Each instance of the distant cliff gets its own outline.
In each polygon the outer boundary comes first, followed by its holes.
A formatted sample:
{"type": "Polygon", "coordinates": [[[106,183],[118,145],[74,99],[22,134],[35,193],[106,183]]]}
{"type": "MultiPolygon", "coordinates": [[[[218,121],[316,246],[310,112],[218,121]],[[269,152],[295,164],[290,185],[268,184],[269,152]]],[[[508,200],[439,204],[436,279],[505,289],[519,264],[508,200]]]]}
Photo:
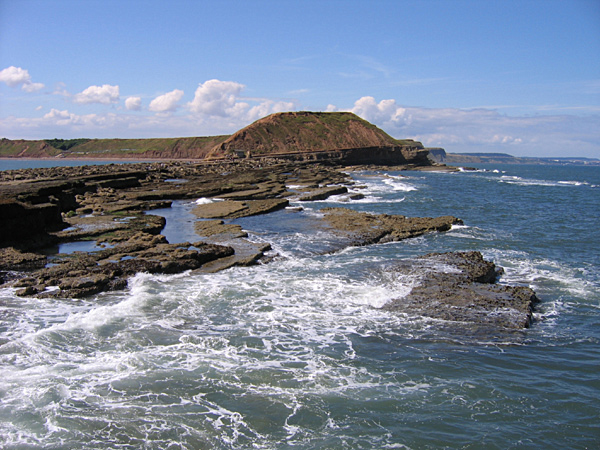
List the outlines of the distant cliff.
{"type": "Polygon", "coordinates": [[[142,139],[79,139],[65,140],[57,139],[34,141],[1,139],[0,144],[0,157],[19,158],[46,158],[51,157],[92,159],[96,158],[127,159],[203,159],[216,146],[229,136],[214,136],[212,137],[158,138],[142,139]]]}
{"type": "Polygon", "coordinates": [[[65,158],[190,159],[223,159],[274,156],[291,160],[330,160],[350,164],[404,164],[427,165],[431,164],[427,157],[427,151],[419,141],[395,139],[374,125],[349,112],[335,112],[329,113],[304,111],[272,114],[257,121],[229,136],[148,139],[77,139],[69,140],[55,139],[39,141],[30,141],[1,139],[0,144],[0,157],[22,157],[39,158],[58,157],[65,158]]]}
{"type": "Polygon", "coordinates": [[[596,158],[576,157],[516,157],[509,154],[501,153],[446,153],[444,149],[440,148],[428,148],[429,153],[429,157],[434,163],[455,164],[477,164],[481,163],[492,164],[536,164],[567,165],[571,164],[576,165],[600,165],[600,160],[596,158]]]}

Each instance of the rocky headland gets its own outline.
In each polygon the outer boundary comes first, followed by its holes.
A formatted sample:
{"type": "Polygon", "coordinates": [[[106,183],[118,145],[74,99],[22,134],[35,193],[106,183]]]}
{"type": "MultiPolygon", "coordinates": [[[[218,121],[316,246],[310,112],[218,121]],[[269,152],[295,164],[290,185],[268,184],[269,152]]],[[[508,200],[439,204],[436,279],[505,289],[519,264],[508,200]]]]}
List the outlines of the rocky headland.
{"type": "MultiPolygon", "coordinates": [[[[140,272],[173,274],[188,271],[214,272],[234,266],[244,266],[272,261],[269,244],[252,242],[241,226],[232,222],[239,218],[269,213],[289,207],[290,198],[301,203],[327,199],[333,195],[347,194],[350,186],[357,189],[348,173],[354,163],[393,164],[395,169],[426,170],[442,167],[432,165],[420,143],[395,141],[372,126],[366,126],[350,115],[322,116],[318,114],[288,113],[268,117],[221,141],[213,150],[227,156],[199,161],[169,161],[2,171],[0,176],[0,284],[16,287],[20,296],[77,298],[126,287],[128,278],[140,272]],[[196,241],[170,243],[162,233],[166,220],[152,211],[171,207],[173,200],[203,200],[194,206],[196,241]],[[57,253],[56,246],[69,242],[93,244],[84,250],[57,253]],[[330,147],[311,152],[312,145],[301,146],[316,135],[323,136],[330,147]],[[340,123],[346,127],[347,139],[327,137],[339,132],[340,123]],[[355,147],[343,149],[335,147],[349,143],[355,147]]],[[[388,306],[390,310],[456,321],[470,321],[508,328],[521,328],[529,325],[535,295],[529,289],[491,284],[499,271],[475,254],[453,255],[429,257],[397,266],[397,272],[420,271],[434,259],[445,258],[446,267],[452,264],[460,268],[438,273],[431,271],[406,299],[399,299],[388,306]],[[481,267],[486,268],[483,276],[478,275],[481,267]]],[[[348,208],[324,208],[320,227],[338,238],[338,251],[348,246],[369,245],[411,238],[426,233],[447,231],[462,220],[453,216],[416,218],[360,213],[348,208]]],[[[349,203],[363,196],[355,193],[348,196],[349,203]]]]}

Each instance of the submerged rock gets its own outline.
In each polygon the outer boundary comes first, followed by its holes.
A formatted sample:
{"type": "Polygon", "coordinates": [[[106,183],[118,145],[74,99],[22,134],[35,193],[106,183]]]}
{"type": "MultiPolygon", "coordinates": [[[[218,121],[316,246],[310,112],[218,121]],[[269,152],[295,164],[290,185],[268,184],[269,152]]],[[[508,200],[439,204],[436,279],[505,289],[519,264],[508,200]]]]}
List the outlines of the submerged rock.
{"type": "Polygon", "coordinates": [[[303,202],[310,201],[324,200],[334,195],[338,195],[347,193],[348,191],[347,187],[343,186],[339,186],[330,186],[322,188],[316,190],[303,195],[298,200],[303,202]]]}
{"type": "Polygon", "coordinates": [[[384,307],[388,310],[445,320],[497,327],[515,329],[527,328],[531,324],[534,305],[539,301],[532,289],[524,286],[511,286],[496,284],[496,280],[502,271],[492,262],[484,260],[479,251],[430,254],[398,263],[391,270],[406,282],[414,285],[408,295],[394,300],[384,307]]]}

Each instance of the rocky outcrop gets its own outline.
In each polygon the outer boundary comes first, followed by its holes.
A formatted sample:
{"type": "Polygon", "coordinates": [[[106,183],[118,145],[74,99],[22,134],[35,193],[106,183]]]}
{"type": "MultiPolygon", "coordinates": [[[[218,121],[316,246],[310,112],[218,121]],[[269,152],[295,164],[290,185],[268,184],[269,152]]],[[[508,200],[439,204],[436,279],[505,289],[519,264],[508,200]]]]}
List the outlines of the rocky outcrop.
{"type": "Polygon", "coordinates": [[[397,263],[391,270],[397,277],[401,277],[403,283],[413,286],[409,294],[386,305],[388,310],[455,322],[461,322],[499,328],[519,329],[530,327],[534,305],[539,301],[534,292],[529,287],[501,285],[495,283],[502,271],[494,263],[484,260],[481,253],[472,251],[451,253],[431,254],[397,263]]]}
{"type": "Polygon", "coordinates": [[[5,246],[12,245],[18,242],[28,242],[33,246],[37,246],[51,243],[53,240],[48,233],[49,231],[63,228],[67,225],[62,221],[61,212],[59,206],[51,203],[31,204],[27,204],[14,199],[5,198],[0,200],[0,248],[5,246]]]}
{"type": "MultiPolygon", "coordinates": [[[[173,162],[133,164],[126,167],[103,166],[0,172],[0,187],[3,197],[0,207],[0,232],[4,245],[0,250],[0,283],[10,283],[23,296],[79,298],[109,290],[124,289],[129,277],[139,272],[170,274],[190,270],[209,273],[235,266],[245,266],[269,259],[270,244],[250,242],[241,226],[229,221],[234,218],[266,213],[287,207],[289,198],[315,201],[337,193],[345,193],[352,182],[347,174],[334,168],[317,164],[290,164],[273,158],[262,160],[245,160],[207,164],[173,162]],[[195,207],[197,242],[171,243],[162,235],[165,218],[145,213],[156,208],[168,208],[175,199],[196,199],[210,197],[195,207]],[[49,243],[81,241],[93,239],[102,249],[49,256],[40,250],[49,243]],[[46,236],[37,242],[34,236],[46,236]]],[[[467,322],[507,328],[519,328],[529,325],[535,294],[528,288],[494,284],[499,270],[491,263],[483,260],[480,254],[470,253],[434,255],[396,264],[394,273],[413,286],[411,293],[390,303],[387,308],[394,311],[456,322],[467,322]]],[[[401,240],[432,232],[442,232],[461,222],[457,217],[411,218],[398,215],[370,214],[343,208],[324,208],[322,226],[336,236],[340,248],[401,240]]]]}
{"type": "Polygon", "coordinates": [[[243,161],[210,164],[174,163],[141,163],[126,166],[62,167],[51,169],[0,172],[0,186],[3,196],[0,211],[0,283],[15,282],[20,295],[71,297],[82,297],[103,291],[123,288],[130,276],[138,272],[161,273],[174,273],[187,270],[215,271],[238,265],[256,264],[270,247],[268,243],[257,244],[244,239],[248,234],[238,225],[203,218],[229,219],[267,213],[284,208],[289,204],[287,184],[320,186],[336,182],[348,182],[348,175],[333,169],[320,166],[284,165],[275,160],[257,161],[243,161]],[[164,217],[145,213],[157,208],[169,208],[173,199],[194,199],[219,196],[212,203],[197,206],[196,211],[199,219],[196,228],[199,240],[193,243],[170,243],[160,234],[165,225],[164,217]],[[91,240],[106,248],[51,256],[42,251],[47,245],[91,240]]]}
{"type": "Polygon", "coordinates": [[[324,214],[323,220],[331,227],[333,232],[346,237],[349,245],[362,246],[372,244],[398,241],[422,235],[431,232],[441,232],[450,230],[453,224],[463,224],[462,220],[452,216],[445,216],[434,218],[410,218],[399,215],[389,215],[383,214],[375,215],[344,208],[325,208],[320,211],[324,214]]]}
{"type": "Polygon", "coordinates": [[[211,261],[233,255],[234,251],[229,247],[200,242],[192,243],[168,244],[163,236],[154,236],[141,232],[112,248],[100,251],[60,256],[53,260],[51,266],[35,272],[32,276],[20,280],[14,285],[19,288],[17,295],[45,297],[80,298],[101,292],[125,288],[129,277],[139,272],[172,274],[199,268],[211,261]]]}
{"type": "Polygon", "coordinates": [[[312,191],[311,191],[300,196],[298,200],[304,202],[309,201],[313,201],[324,200],[334,195],[338,195],[347,193],[348,191],[347,187],[343,186],[336,185],[334,186],[329,186],[312,191]]]}
{"type": "Polygon", "coordinates": [[[266,199],[262,200],[232,201],[225,201],[199,205],[191,211],[200,218],[208,219],[221,218],[232,219],[257,215],[264,214],[283,209],[290,203],[285,199],[266,199]]]}

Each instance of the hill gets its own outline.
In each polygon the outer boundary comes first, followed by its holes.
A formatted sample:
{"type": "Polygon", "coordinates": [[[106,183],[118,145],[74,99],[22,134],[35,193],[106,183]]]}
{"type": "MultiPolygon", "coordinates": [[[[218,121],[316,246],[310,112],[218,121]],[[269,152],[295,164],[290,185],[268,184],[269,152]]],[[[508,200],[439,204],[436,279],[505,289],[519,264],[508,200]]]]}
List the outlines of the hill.
{"type": "Polygon", "coordinates": [[[403,145],[407,143],[417,144],[413,141],[398,141],[374,125],[352,113],[346,112],[294,112],[276,113],[262,118],[233,134],[215,149],[215,153],[225,154],[236,151],[248,151],[255,155],[278,154],[298,152],[332,151],[332,150],[403,145]]]}
{"type": "Polygon", "coordinates": [[[413,164],[429,164],[422,143],[411,140],[396,140],[382,130],[352,113],[344,112],[321,113],[304,111],[277,113],[260,119],[230,136],[139,139],[52,139],[37,141],[14,140],[2,139],[0,143],[0,157],[23,157],[38,158],[59,157],[63,158],[158,159],[214,159],[265,156],[287,157],[291,159],[328,159],[358,163],[413,164]]]}

